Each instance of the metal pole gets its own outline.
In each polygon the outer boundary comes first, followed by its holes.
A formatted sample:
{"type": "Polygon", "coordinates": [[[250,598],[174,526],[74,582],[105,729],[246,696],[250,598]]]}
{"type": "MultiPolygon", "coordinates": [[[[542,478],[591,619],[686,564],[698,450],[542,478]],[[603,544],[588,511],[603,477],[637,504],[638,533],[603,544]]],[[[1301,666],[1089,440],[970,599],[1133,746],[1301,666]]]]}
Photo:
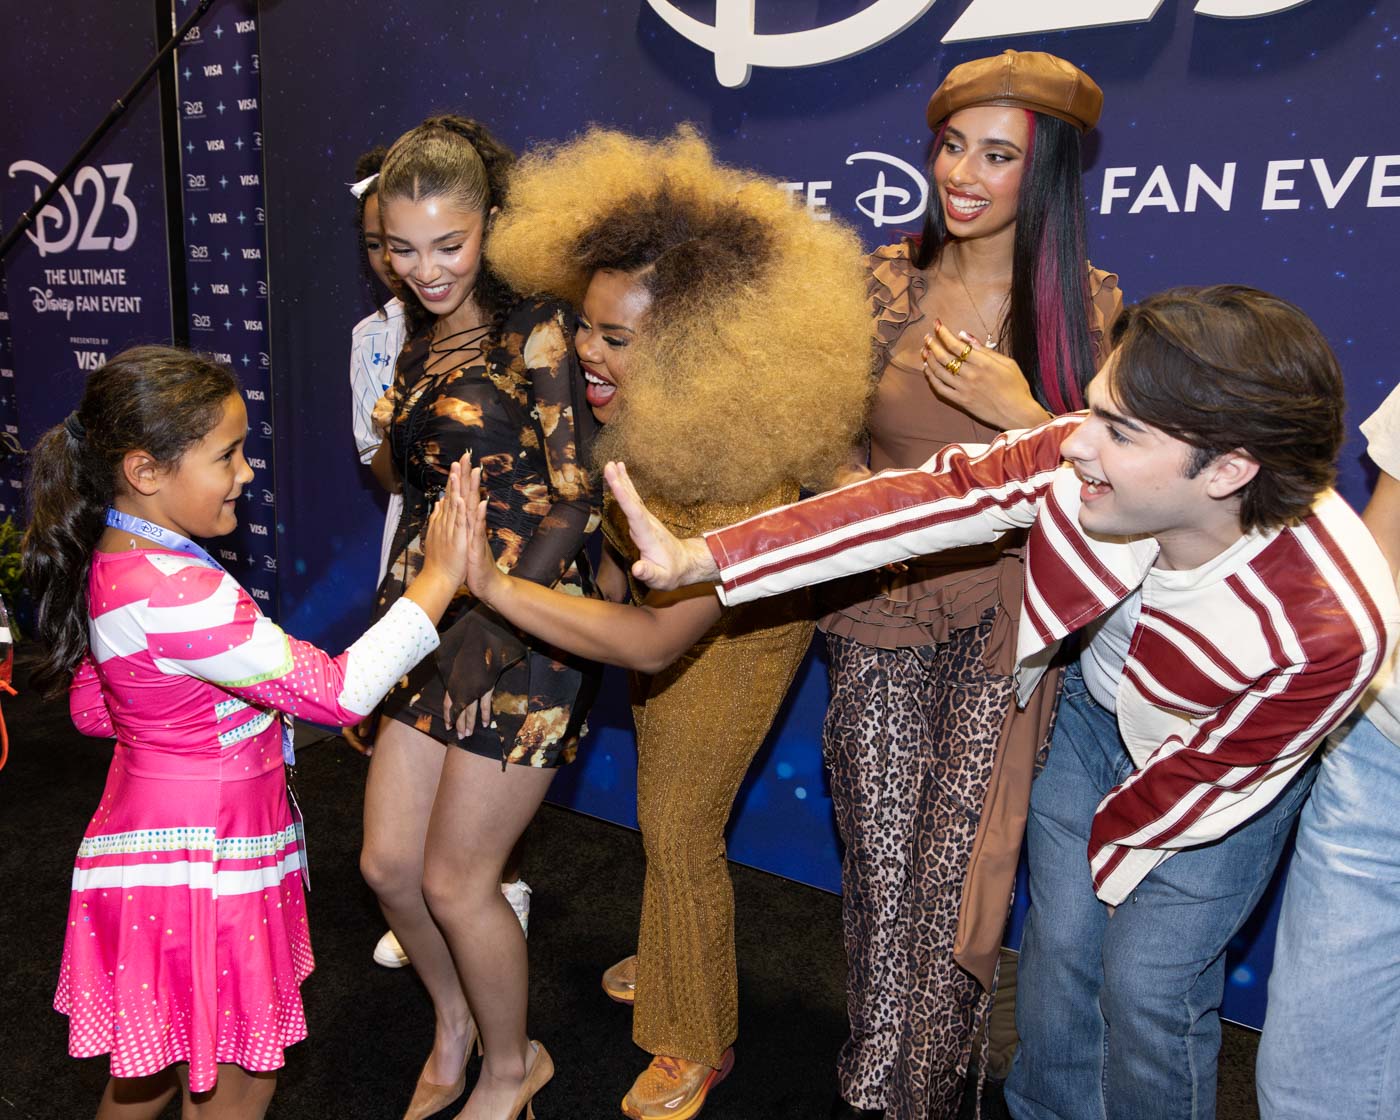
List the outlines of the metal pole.
{"type": "Polygon", "coordinates": [[[195,9],[144,69],[124,95],[116,100],[107,115],[30,207],[23,213],[17,223],[0,242],[0,261],[4,258],[21,237],[33,224],[44,208],[58,193],[88,155],[122,114],[167,57],[183,40],[187,32],[207,11],[214,0],[199,0],[195,9]]]}

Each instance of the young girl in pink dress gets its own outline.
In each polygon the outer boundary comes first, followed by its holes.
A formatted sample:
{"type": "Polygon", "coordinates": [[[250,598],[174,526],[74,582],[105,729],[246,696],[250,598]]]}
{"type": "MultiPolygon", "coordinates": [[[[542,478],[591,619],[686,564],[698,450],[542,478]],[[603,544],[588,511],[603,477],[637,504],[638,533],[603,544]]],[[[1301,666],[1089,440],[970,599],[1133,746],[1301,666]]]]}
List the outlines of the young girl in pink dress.
{"type": "Polygon", "coordinates": [[[287,793],[283,758],[290,760],[290,715],[335,725],[358,722],[405,672],[439,645],[435,625],[464,577],[465,521],[459,464],[426,532],[424,571],[388,613],[338,658],[290,637],[262,615],[254,601],[192,538],[220,537],[236,528],[236,503],[254,475],[242,453],[248,416],[230,370],[187,351],[155,346],[128,350],[91,375],[79,408],[42,438],[32,457],[33,515],[23,551],[46,654],[32,681],[51,697],[68,690],[73,718],[83,733],[118,739],[103,796],[79,848],[55,1008],[70,1017],[69,1053],[78,1058],[110,1053],[111,1077],[97,1111],[98,1120],[154,1118],[179,1090],[186,1118],[263,1117],[286,1049],[307,1033],[298,986],[313,968],[303,891],[305,856],[300,822],[287,793]]]}

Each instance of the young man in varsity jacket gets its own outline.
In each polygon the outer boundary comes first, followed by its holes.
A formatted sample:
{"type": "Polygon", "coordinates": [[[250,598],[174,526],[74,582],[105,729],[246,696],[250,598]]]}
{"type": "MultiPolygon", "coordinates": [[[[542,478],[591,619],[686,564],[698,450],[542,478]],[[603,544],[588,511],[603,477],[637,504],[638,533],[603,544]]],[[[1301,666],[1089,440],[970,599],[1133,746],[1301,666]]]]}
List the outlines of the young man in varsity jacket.
{"type": "Polygon", "coordinates": [[[1130,308],[1119,322],[1117,351],[1088,388],[1089,409],[977,446],[949,445],[917,471],[891,471],[692,540],[678,541],[646,512],[617,464],[606,471],[642,554],[633,574],[656,588],[713,580],[724,603],[738,603],[1030,527],[1018,652],[1019,697],[1024,701],[1065,638],[1076,634],[1047,765],[1034,784],[1027,827],[1032,898],[1020,962],[1017,1025],[1023,1043],[1007,1086],[1007,1103],[1017,1120],[1209,1120],[1214,1114],[1225,947],[1257,904],[1312,781],[1314,747],[1348,714],[1384,660],[1400,626],[1400,606],[1388,564],[1359,518],[1329,486],[1343,435],[1343,384],[1335,358],[1317,328],[1293,305],[1252,288],[1221,286],[1165,292],[1130,308]]]}

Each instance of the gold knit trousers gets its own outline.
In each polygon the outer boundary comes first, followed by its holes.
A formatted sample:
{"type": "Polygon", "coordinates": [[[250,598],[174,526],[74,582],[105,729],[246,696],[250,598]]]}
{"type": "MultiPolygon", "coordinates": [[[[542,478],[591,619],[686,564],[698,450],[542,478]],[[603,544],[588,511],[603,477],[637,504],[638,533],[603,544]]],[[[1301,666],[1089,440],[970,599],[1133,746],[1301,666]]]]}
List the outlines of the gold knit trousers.
{"type": "Polygon", "coordinates": [[[678,1057],[716,1067],[737,1034],[737,970],[735,958],[733,890],[727,866],[724,832],[742,779],[768,731],[810,643],[814,624],[790,617],[803,603],[760,603],[731,611],[690,651],[660,675],[633,678],[638,760],[638,816],[646,855],[633,1026],[634,1042],[649,1053],[678,1057]]]}

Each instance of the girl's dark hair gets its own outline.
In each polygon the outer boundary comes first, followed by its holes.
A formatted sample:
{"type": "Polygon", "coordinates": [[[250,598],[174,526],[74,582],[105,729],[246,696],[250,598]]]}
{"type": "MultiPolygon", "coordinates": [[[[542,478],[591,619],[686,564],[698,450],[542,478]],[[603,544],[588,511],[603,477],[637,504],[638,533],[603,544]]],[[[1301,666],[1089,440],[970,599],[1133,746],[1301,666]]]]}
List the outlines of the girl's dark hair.
{"type": "MultiPolygon", "coordinates": [[[[354,166],[353,181],[357,183],[372,175],[377,175],[381,169],[388,150],[384,145],[377,145],[358,156],[354,166]]],[[[370,198],[378,194],[379,186],[377,179],[356,199],[356,227],[359,234],[361,249],[365,248],[363,235],[366,204],[370,198]]]]}
{"type": "Polygon", "coordinates": [[[69,419],[43,433],[29,457],[29,522],[22,549],[24,574],[35,600],[37,634],[46,652],[30,679],[46,698],[57,698],[66,690],[74,670],[88,648],[88,575],[92,554],[105,528],[105,512],[119,492],[121,461],[129,450],[143,449],[163,466],[171,466],[221,420],[223,402],[240,388],[231,370],[199,354],[167,346],[142,346],[122,352],[91,375],[78,408],[69,419]]]}
{"type": "Polygon", "coordinates": [[[1345,432],[1344,382],[1335,355],[1318,327],[1294,304],[1255,288],[1228,284],[1201,288],[1183,287],[1158,293],[1126,309],[1115,325],[1116,355],[1110,387],[1112,398],[1125,413],[1189,445],[1193,449],[1185,466],[1186,477],[1194,477],[1220,455],[1239,449],[1260,465],[1257,474],[1239,490],[1241,527],[1246,531],[1278,528],[1306,517],[1318,495],[1332,484],[1345,432]]]}
{"type": "MultiPolygon", "coordinates": [[[[384,158],[377,185],[382,210],[385,200],[396,198],[415,200],[437,197],[449,199],[465,209],[487,216],[492,208],[503,204],[515,154],[503,145],[478,121],[453,114],[441,114],[430,117],[397,139],[384,158]]],[[[520,298],[493,270],[483,254],[473,295],[492,326],[492,336],[498,336],[509,311],[520,298]]],[[[407,325],[411,335],[431,324],[433,316],[414,301],[405,301],[407,325]]]]}
{"type": "Polygon", "coordinates": [[[740,289],[765,267],[772,254],[771,236],[761,221],[736,205],[717,205],[667,183],[662,188],[624,198],[579,235],[576,244],[566,252],[587,276],[598,270],[614,270],[632,275],[652,297],[650,313],[660,319],[703,314],[702,307],[720,294],[740,289]]]}
{"type": "MultiPolygon", "coordinates": [[[[378,194],[379,184],[376,179],[357,200],[356,219],[356,234],[361,253],[359,265],[363,278],[377,297],[384,287],[373,273],[368,262],[365,235],[365,213],[368,200],[378,194]]],[[[359,155],[354,168],[354,182],[358,182],[368,177],[379,173],[388,152],[386,146],[378,145],[359,155]]],[[[378,299],[377,306],[382,313],[386,303],[396,295],[407,310],[409,316],[417,315],[423,323],[430,318],[419,302],[414,292],[406,285],[401,284],[389,296],[378,299]]]]}
{"type": "MultiPolygon", "coordinates": [[[[1001,332],[1039,404],[1055,415],[1084,407],[1083,388],[1096,369],[1088,322],[1091,311],[1088,283],[1080,133],[1075,126],[1052,116],[1025,110],[1030,126],[1030,148],[1019,194],[1009,306],[1001,332]]],[[[909,239],[912,264],[923,270],[937,262],[950,238],[936,186],[932,183],[921,235],[909,239]]],[[[933,151],[935,160],[944,143],[945,122],[936,132],[933,151]]]]}

